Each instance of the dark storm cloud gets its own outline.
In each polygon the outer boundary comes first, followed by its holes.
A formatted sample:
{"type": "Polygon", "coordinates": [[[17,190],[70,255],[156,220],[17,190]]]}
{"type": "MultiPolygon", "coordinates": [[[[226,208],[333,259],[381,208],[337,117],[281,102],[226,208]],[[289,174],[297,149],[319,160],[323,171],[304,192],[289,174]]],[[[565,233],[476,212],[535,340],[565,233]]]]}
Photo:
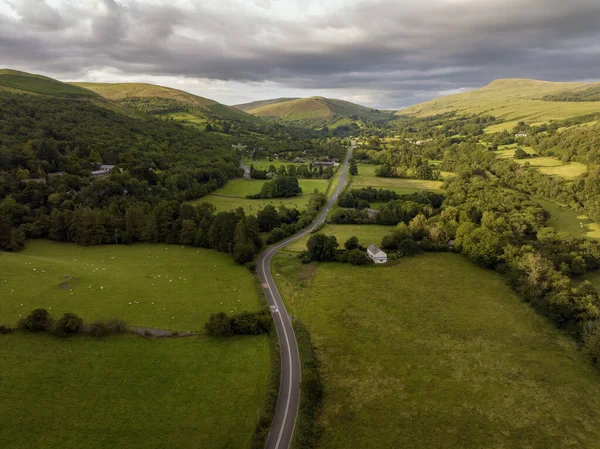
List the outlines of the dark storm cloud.
{"type": "Polygon", "coordinates": [[[21,19],[0,15],[0,48],[2,64],[74,78],[94,69],[113,68],[128,74],[172,75],[246,82],[274,81],[293,88],[336,89],[358,92],[372,92],[382,106],[402,106],[432,97],[443,91],[479,86],[499,77],[527,77],[551,80],[598,79],[600,64],[600,0],[480,0],[362,1],[346,2],[339,9],[303,16],[272,14],[273,1],[257,0],[254,8],[207,5],[182,6],[176,1],[150,4],[140,1],[121,2],[106,0],[52,7],[43,0],[10,0],[9,4],[21,19]]]}

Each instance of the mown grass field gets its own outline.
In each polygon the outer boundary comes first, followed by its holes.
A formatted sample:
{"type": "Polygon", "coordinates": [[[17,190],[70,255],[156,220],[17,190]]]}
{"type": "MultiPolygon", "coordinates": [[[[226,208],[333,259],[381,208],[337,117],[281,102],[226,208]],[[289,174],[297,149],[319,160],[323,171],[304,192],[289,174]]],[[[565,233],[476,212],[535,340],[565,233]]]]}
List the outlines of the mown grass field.
{"type": "Polygon", "coordinates": [[[195,338],[151,340],[130,336],[102,338],[76,337],[60,340],[49,335],[19,334],[0,335],[0,398],[0,446],[4,449],[121,448],[160,449],[164,448],[215,449],[248,447],[256,421],[257,411],[263,404],[268,380],[270,360],[267,337],[258,337],[223,339],[195,338]]]}
{"type": "MultiPolygon", "coordinates": [[[[350,237],[354,236],[358,238],[360,244],[366,247],[370,244],[375,244],[380,245],[383,237],[391,232],[396,228],[393,226],[369,225],[348,225],[328,224],[318,232],[328,235],[334,235],[340,245],[338,249],[343,249],[343,245],[350,237]]],[[[300,252],[305,250],[310,235],[297,240],[285,248],[289,251],[300,252]]]]}
{"type": "Polygon", "coordinates": [[[335,181],[324,179],[300,179],[299,184],[303,191],[303,194],[295,197],[285,198],[259,199],[250,199],[245,196],[259,193],[265,180],[234,179],[229,181],[226,185],[210,194],[192,202],[192,204],[199,204],[205,202],[213,204],[218,211],[227,211],[234,210],[241,206],[248,213],[254,213],[268,205],[272,205],[276,207],[283,205],[287,207],[295,207],[301,211],[306,209],[311,194],[314,193],[315,189],[323,193],[328,193],[328,187],[330,183],[335,181]]]}
{"type": "Polygon", "coordinates": [[[552,215],[548,222],[548,226],[552,226],[558,231],[566,232],[579,237],[584,237],[592,239],[600,239],[600,225],[589,219],[586,215],[580,214],[566,205],[561,205],[554,202],[535,197],[531,199],[538,203],[552,215]]]}
{"type": "Polygon", "coordinates": [[[429,190],[436,191],[441,189],[443,183],[440,181],[434,181],[414,179],[384,178],[375,176],[376,165],[370,164],[358,164],[358,175],[353,176],[351,188],[365,188],[370,186],[376,188],[380,188],[392,190],[399,194],[407,194],[417,192],[421,190],[429,190]]]}
{"type": "Polygon", "coordinates": [[[158,245],[142,244],[130,246],[114,245],[83,247],[70,244],[40,240],[29,242],[21,253],[0,253],[0,324],[14,325],[20,317],[39,307],[50,309],[52,314],[57,315],[67,312],[76,313],[88,322],[98,319],[121,318],[131,325],[178,330],[193,330],[203,326],[210,314],[221,311],[234,312],[258,310],[262,300],[255,288],[253,278],[245,268],[238,265],[227,255],[216,251],[175,245],[158,245]]]}
{"type": "Polygon", "coordinates": [[[352,447],[426,449],[534,448],[538,449],[597,448],[600,440],[600,374],[578,353],[573,341],[559,332],[512,293],[497,273],[477,267],[457,255],[447,253],[427,254],[401,260],[399,265],[356,267],[340,264],[302,265],[293,253],[282,253],[273,263],[277,280],[292,314],[303,320],[309,328],[318,351],[325,388],[325,401],[321,420],[324,430],[319,449],[352,447]]]}

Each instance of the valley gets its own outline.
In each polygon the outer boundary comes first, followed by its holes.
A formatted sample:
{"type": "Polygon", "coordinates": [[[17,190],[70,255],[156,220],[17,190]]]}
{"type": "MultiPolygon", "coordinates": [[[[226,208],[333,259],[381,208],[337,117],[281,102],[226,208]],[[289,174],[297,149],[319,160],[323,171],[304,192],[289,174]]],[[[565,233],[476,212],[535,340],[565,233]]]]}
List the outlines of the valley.
{"type": "Polygon", "coordinates": [[[598,439],[600,308],[597,277],[600,266],[600,154],[595,83],[553,83],[530,80],[498,80],[479,90],[448,96],[398,111],[384,111],[326,97],[268,99],[232,106],[174,88],[141,83],[68,83],[22,72],[1,70],[0,81],[0,352],[8,367],[0,375],[0,421],[0,446],[19,449],[43,442],[46,447],[163,447],[336,449],[350,446],[416,448],[596,448],[598,439]],[[112,319],[123,320],[124,331],[98,337],[89,330],[112,319]],[[43,308],[55,319],[37,332],[29,325],[32,312],[43,308]],[[72,334],[56,331],[66,312],[84,321],[72,334]],[[164,338],[143,330],[187,333],[164,338]],[[374,250],[384,254],[384,263],[373,264],[374,250]]]}

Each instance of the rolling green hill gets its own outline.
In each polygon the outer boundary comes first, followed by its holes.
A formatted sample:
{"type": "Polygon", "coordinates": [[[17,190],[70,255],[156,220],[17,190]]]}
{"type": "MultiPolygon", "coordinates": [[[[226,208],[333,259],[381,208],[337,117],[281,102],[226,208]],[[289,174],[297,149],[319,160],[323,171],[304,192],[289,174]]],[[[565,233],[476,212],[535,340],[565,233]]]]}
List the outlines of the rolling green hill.
{"type": "Polygon", "coordinates": [[[247,110],[250,114],[262,117],[277,117],[289,121],[299,121],[303,120],[318,121],[329,123],[333,123],[344,118],[356,120],[366,119],[375,121],[388,119],[391,115],[378,110],[366,107],[346,101],[321,97],[312,97],[308,98],[287,100],[283,99],[272,100],[268,100],[261,102],[255,102],[263,105],[247,110]]]}
{"type": "Polygon", "coordinates": [[[215,101],[180,90],[157,85],[138,83],[119,83],[115,84],[101,83],[71,83],[75,86],[91,90],[105,98],[114,102],[121,106],[155,115],[169,116],[177,120],[198,123],[206,122],[210,120],[230,120],[244,122],[256,122],[260,120],[234,107],[224,105],[215,101]]]}
{"type": "Polygon", "coordinates": [[[455,111],[460,114],[478,114],[492,115],[503,120],[503,124],[492,127],[494,131],[511,128],[521,120],[529,124],[537,124],[589,114],[600,113],[600,102],[574,101],[546,101],[550,96],[563,95],[568,92],[580,92],[599,87],[600,83],[562,83],[522,79],[499,79],[480,89],[458,94],[450,95],[412,106],[397,112],[396,115],[413,115],[424,117],[455,111]]]}
{"type": "Polygon", "coordinates": [[[300,100],[302,98],[288,98],[282,97],[284,98],[280,98],[264,100],[255,101],[247,103],[235,105],[233,107],[247,112],[248,111],[269,105],[296,100],[300,100]]]}
{"type": "Polygon", "coordinates": [[[33,94],[46,95],[58,97],[100,99],[99,95],[85,88],[78,86],[62,82],[45,76],[33,74],[7,69],[0,69],[0,91],[6,91],[33,94]]]}

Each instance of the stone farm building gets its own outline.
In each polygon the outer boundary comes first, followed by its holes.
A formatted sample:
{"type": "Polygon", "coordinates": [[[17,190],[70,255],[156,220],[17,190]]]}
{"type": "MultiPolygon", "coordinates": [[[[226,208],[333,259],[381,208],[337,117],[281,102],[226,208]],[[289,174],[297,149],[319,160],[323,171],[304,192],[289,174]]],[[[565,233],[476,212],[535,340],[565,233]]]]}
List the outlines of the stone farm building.
{"type": "Polygon", "coordinates": [[[368,256],[375,262],[373,263],[386,263],[387,261],[387,254],[383,251],[377,246],[373,244],[372,244],[368,246],[367,251],[368,256]]]}

